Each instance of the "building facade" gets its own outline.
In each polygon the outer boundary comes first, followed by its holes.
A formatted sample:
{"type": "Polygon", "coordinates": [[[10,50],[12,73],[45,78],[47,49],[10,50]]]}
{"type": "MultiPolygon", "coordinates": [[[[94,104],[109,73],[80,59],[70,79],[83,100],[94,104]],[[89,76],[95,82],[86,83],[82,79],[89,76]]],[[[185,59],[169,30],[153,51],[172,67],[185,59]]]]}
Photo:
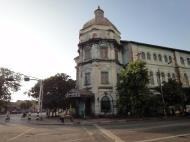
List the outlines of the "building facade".
{"type": "Polygon", "coordinates": [[[88,115],[95,114],[93,115],[113,114],[117,113],[116,103],[117,95],[116,87],[118,75],[122,67],[127,65],[130,61],[134,61],[140,59],[146,62],[146,65],[149,71],[149,75],[150,79],[149,87],[153,87],[158,86],[158,76],[160,73],[161,81],[166,81],[170,78],[172,78],[182,82],[184,87],[188,87],[190,79],[190,51],[186,51],[182,50],[159,46],[142,43],[131,41],[127,41],[121,40],[120,32],[118,30],[104,15],[104,11],[98,7],[94,12],[95,16],[93,19],[84,24],[82,28],[79,33],[79,39],[78,50],[79,56],[75,58],[76,66],[76,79],[77,83],[75,91],[73,90],[69,95],[70,98],[77,100],[74,106],[79,110],[75,110],[81,115],[84,114],[88,115]]]}

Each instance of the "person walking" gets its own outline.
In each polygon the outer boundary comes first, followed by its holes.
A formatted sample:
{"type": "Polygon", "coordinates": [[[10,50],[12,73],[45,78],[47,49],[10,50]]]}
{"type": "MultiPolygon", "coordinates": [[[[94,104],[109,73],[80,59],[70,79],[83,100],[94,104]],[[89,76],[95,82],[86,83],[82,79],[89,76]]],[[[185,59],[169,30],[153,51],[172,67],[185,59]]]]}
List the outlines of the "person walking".
{"type": "Polygon", "coordinates": [[[68,108],[66,116],[70,119],[71,122],[73,122],[72,110],[71,112],[68,108]]]}
{"type": "Polygon", "coordinates": [[[31,112],[28,112],[28,120],[31,120],[31,112]]]}
{"type": "Polygon", "coordinates": [[[59,117],[62,123],[64,123],[64,119],[66,114],[65,109],[64,111],[59,113],[59,117]]]}
{"type": "Polygon", "coordinates": [[[5,121],[9,121],[10,119],[10,111],[7,111],[5,121]]]}

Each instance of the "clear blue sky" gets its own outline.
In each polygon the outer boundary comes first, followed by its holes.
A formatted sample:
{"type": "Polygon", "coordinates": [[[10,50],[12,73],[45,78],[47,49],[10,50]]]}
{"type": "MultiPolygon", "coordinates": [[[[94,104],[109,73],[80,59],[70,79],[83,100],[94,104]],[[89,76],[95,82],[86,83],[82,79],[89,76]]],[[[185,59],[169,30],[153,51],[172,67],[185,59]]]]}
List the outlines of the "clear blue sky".
{"type": "MultiPolygon", "coordinates": [[[[130,40],[182,49],[186,50],[190,50],[190,0],[0,0],[0,66],[9,68],[19,72],[40,78],[45,78],[55,74],[63,72],[75,79],[75,64],[73,58],[77,56],[77,45],[79,41],[79,31],[85,22],[86,22],[94,17],[94,11],[99,5],[104,11],[106,16],[118,29],[121,33],[122,40],[130,40]]],[[[22,98],[17,96],[14,100],[22,98]]],[[[23,83],[25,87],[28,84],[24,83],[23,83]]],[[[23,89],[20,93],[22,94],[23,89]]]]}

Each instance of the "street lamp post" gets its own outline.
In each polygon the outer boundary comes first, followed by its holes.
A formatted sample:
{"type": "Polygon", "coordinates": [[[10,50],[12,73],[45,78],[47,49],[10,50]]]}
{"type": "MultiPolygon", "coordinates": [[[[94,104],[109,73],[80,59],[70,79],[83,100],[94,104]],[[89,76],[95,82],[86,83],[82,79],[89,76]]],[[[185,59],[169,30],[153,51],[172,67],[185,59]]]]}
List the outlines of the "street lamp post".
{"type": "Polygon", "coordinates": [[[166,117],[167,116],[166,112],[165,101],[163,94],[162,82],[160,74],[160,70],[158,68],[158,72],[159,82],[158,80],[159,83],[161,96],[162,98],[163,106],[164,116],[166,117]]]}
{"type": "Polygon", "coordinates": [[[40,118],[42,121],[42,116],[43,102],[43,80],[39,80],[40,82],[40,86],[39,99],[38,103],[39,107],[40,118]]]}
{"type": "MultiPolygon", "coordinates": [[[[42,116],[43,102],[43,80],[33,77],[29,76],[25,76],[24,79],[25,81],[36,80],[40,82],[40,88],[38,102],[38,112],[40,116],[39,115],[40,119],[41,120],[42,120],[42,116]]],[[[37,120],[39,119],[38,117],[37,120]]]]}

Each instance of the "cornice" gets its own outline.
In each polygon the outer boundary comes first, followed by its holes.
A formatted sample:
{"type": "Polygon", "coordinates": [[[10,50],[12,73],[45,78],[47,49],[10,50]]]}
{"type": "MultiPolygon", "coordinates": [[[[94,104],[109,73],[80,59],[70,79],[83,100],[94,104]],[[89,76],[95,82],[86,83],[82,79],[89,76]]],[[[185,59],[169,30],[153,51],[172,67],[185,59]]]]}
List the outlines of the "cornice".
{"type": "Polygon", "coordinates": [[[110,63],[114,62],[119,65],[122,66],[124,65],[118,62],[120,61],[109,59],[110,60],[106,59],[92,59],[90,60],[79,63],[78,64],[77,66],[80,66],[88,64],[92,64],[94,62],[105,62],[110,63]]]}
{"type": "Polygon", "coordinates": [[[81,48],[85,47],[86,46],[91,46],[93,44],[100,44],[102,42],[106,42],[113,43],[115,47],[120,48],[122,47],[122,45],[118,43],[115,39],[109,39],[95,38],[91,38],[93,39],[89,39],[89,40],[78,44],[78,47],[81,48]]]}

